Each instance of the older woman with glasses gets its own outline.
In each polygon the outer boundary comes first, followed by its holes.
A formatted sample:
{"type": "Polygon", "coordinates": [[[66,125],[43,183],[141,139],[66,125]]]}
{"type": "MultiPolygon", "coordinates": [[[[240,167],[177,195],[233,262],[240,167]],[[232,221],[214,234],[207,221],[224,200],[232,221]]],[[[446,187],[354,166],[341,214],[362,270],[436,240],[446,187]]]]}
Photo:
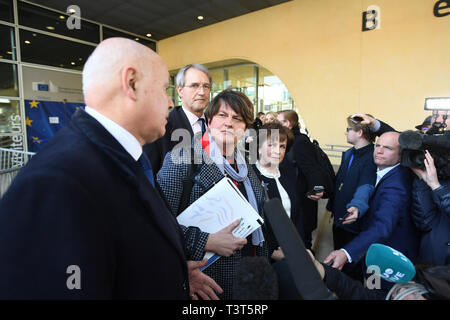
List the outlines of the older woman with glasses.
{"type": "MultiPolygon", "coordinates": [[[[192,144],[193,157],[186,152],[186,148],[176,148],[166,155],[163,166],[157,175],[157,179],[166,198],[173,214],[178,215],[182,210],[182,194],[189,192],[189,205],[199,198],[217,182],[226,176],[232,179],[254,209],[262,215],[262,210],[264,194],[261,184],[253,170],[247,163],[236,147],[238,141],[242,138],[247,127],[250,127],[253,121],[253,106],[248,97],[241,93],[230,90],[224,90],[215,97],[205,112],[208,122],[208,129],[200,141],[194,140],[192,144]],[[189,179],[195,182],[190,190],[183,190],[185,183],[189,179]],[[195,166],[195,170],[190,170],[194,159],[202,159],[202,163],[195,166]],[[193,172],[191,177],[189,172],[193,172]]],[[[232,299],[233,280],[242,256],[269,256],[262,228],[256,230],[247,239],[234,237],[231,232],[240,223],[238,221],[215,234],[204,232],[198,228],[181,226],[184,232],[185,246],[188,260],[201,260],[207,250],[223,256],[203,271],[216,281],[223,289],[222,299],[232,299]]]]}

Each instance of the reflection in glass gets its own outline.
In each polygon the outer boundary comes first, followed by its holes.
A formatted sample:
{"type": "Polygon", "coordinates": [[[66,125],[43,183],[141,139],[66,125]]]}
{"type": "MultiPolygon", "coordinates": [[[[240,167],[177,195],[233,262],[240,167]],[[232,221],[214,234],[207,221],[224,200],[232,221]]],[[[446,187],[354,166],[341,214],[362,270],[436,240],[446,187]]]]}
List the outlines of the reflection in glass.
{"type": "Polygon", "coordinates": [[[234,90],[240,91],[247,95],[255,105],[256,99],[256,88],[255,90],[256,83],[255,66],[251,65],[253,66],[249,66],[233,67],[228,69],[228,79],[225,80],[226,88],[230,88],[234,90]]]}
{"type": "Polygon", "coordinates": [[[0,25],[0,59],[15,60],[17,60],[15,47],[15,37],[14,28],[8,26],[2,25],[0,25]]]}
{"type": "Polygon", "coordinates": [[[13,23],[13,7],[12,0],[0,0],[0,20],[1,20],[13,23]]]}
{"type": "Polygon", "coordinates": [[[212,95],[213,97],[217,95],[219,93],[224,90],[225,86],[225,80],[224,69],[214,69],[209,71],[213,81],[212,90],[212,95]]]}
{"type": "Polygon", "coordinates": [[[61,39],[45,35],[24,30],[20,30],[21,48],[21,53],[22,61],[70,69],[82,70],[84,63],[95,48],[96,47],[61,39]]]}
{"type": "Polygon", "coordinates": [[[177,97],[176,92],[176,88],[174,82],[175,82],[174,78],[175,78],[174,76],[170,76],[169,87],[167,90],[167,93],[170,98],[171,98],[175,105],[178,105],[176,99],[177,97]]]}
{"type": "Polygon", "coordinates": [[[100,39],[99,25],[83,20],[80,21],[80,29],[75,28],[71,29],[67,26],[67,21],[68,15],[59,13],[51,10],[46,9],[24,2],[18,1],[18,6],[19,24],[25,26],[62,35],[63,35],[95,43],[99,43],[100,39]]]}
{"type": "Polygon", "coordinates": [[[258,96],[259,102],[258,111],[267,112],[276,112],[278,111],[294,109],[294,104],[288,91],[284,84],[280,80],[280,79],[268,70],[264,68],[260,67],[259,70],[258,96]]]}
{"type": "Polygon", "coordinates": [[[0,96],[12,96],[17,97],[19,96],[18,81],[17,65],[8,63],[0,63],[0,96]]]}
{"type": "Polygon", "coordinates": [[[6,98],[0,98],[0,134],[9,133],[21,133],[21,123],[20,112],[19,101],[15,100],[11,100],[6,98]]]}

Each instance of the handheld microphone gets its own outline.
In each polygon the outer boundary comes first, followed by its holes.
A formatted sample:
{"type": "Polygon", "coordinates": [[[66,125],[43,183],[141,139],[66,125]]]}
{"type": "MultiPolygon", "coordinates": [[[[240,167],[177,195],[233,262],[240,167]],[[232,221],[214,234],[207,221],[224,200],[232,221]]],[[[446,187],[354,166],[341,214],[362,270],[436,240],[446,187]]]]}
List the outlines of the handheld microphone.
{"type": "Polygon", "coordinates": [[[240,264],[236,270],[236,274],[233,283],[233,300],[278,300],[279,294],[278,281],[276,272],[269,263],[267,259],[263,257],[242,257],[240,264]]]}
{"type": "Polygon", "coordinates": [[[397,283],[406,283],[412,280],[416,273],[413,263],[404,255],[400,252],[388,246],[375,243],[370,246],[366,255],[366,266],[373,271],[386,281],[397,283]]]}

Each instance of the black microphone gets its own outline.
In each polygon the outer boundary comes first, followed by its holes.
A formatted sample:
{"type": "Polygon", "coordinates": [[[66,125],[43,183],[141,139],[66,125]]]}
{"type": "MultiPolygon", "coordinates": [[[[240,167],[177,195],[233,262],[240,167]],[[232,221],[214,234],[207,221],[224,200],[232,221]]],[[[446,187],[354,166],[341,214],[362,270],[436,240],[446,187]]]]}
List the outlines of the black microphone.
{"type": "Polygon", "coordinates": [[[278,280],[275,271],[265,257],[245,257],[241,259],[240,264],[237,269],[233,283],[233,287],[232,294],[233,300],[278,300],[278,280]]]}
{"type": "Polygon", "coordinates": [[[267,221],[271,227],[279,244],[283,251],[287,265],[298,292],[304,300],[329,300],[337,298],[334,294],[327,289],[311,259],[295,227],[285,211],[280,200],[276,198],[264,202],[264,211],[267,221]]]}

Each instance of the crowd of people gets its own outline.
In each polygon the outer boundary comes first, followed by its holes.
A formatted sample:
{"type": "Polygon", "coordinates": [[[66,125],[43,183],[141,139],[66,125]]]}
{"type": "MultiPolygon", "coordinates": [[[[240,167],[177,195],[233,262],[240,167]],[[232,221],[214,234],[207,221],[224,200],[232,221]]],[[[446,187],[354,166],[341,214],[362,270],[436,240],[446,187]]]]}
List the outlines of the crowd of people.
{"type": "MultiPolygon", "coordinates": [[[[100,43],[88,59],[83,70],[83,90],[86,108],[75,113],[69,126],[63,129],[22,169],[0,202],[0,299],[235,299],[239,297],[263,296],[254,292],[259,287],[253,283],[250,290],[236,289],[246,278],[240,263],[252,258],[268,262],[258,273],[259,280],[264,274],[261,270],[277,270],[277,278],[267,273],[277,290],[265,298],[292,299],[300,298],[282,264],[287,258],[270,225],[266,223],[244,239],[232,235],[239,222],[234,222],[216,233],[209,233],[197,227],[180,225],[175,218],[225,176],[230,178],[256,212],[264,218],[264,201],[277,197],[307,249],[312,249],[312,232],[317,226],[318,201],[326,198],[334,219],[333,230],[334,249],[322,263],[311,257],[326,285],[342,299],[385,298],[392,285],[384,281],[381,293],[368,294],[362,286],[365,276],[364,256],[370,245],[376,243],[385,244],[405,254],[411,261],[440,266],[449,265],[450,231],[450,179],[438,177],[432,155],[426,151],[423,169],[410,169],[401,165],[400,134],[387,124],[367,114],[353,114],[343,120],[347,142],[354,146],[343,153],[337,174],[330,173],[328,160],[317,144],[300,131],[298,114],[292,110],[254,115],[252,102],[245,94],[228,89],[219,93],[210,102],[212,79],[207,68],[199,64],[190,64],[180,69],[176,77],[176,89],[182,105],[176,107],[166,92],[169,85],[169,75],[163,60],[151,50],[131,40],[113,37],[100,43]],[[217,253],[221,258],[206,268],[205,252],[217,253]],[[349,294],[339,284],[344,276],[346,288],[358,287],[349,294]],[[255,162],[249,154],[255,145],[255,162]],[[244,149],[238,146],[244,140],[244,149]]],[[[449,129],[450,120],[441,112],[420,126],[420,130],[435,123],[445,123],[449,129]]]]}

